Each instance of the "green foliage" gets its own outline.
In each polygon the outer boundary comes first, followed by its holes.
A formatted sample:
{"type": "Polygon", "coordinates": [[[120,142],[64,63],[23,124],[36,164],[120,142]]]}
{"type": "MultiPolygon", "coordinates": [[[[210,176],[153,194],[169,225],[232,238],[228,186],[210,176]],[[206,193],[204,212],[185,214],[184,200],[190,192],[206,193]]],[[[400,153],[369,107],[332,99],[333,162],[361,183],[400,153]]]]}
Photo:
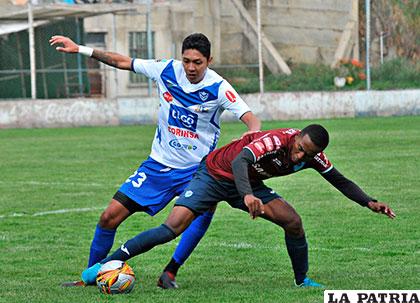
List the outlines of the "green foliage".
{"type": "MultiPolygon", "coordinates": [[[[221,203],[209,230],[192,256],[180,270],[177,280],[181,288],[175,291],[163,291],[156,288],[156,280],[171,256],[178,240],[158,247],[129,261],[137,276],[137,284],[133,293],[122,296],[104,296],[94,287],[64,289],[60,287],[60,282],[78,279],[80,272],[86,265],[91,239],[100,214],[118,187],[148,155],[154,134],[154,126],[133,126],[129,127],[102,127],[63,129],[18,129],[0,130],[1,159],[0,164],[0,226],[1,302],[154,302],[268,302],[301,303],[323,302],[323,291],[297,289],[293,287],[292,273],[281,229],[261,219],[251,220],[247,214],[221,203]]],[[[310,276],[332,289],[418,289],[420,230],[418,226],[419,202],[418,173],[420,169],[420,116],[405,117],[317,120],[330,131],[331,143],[326,152],[336,168],[379,200],[389,203],[398,215],[394,221],[373,213],[348,200],[328,184],[323,178],[313,171],[306,171],[280,178],[268,180],[268,184],[289,201],[302,217],[309,244],[310,276]]],[[[155,217],[136,213],[120,226],[116,238],[114,249],[141,231],[162,224],[170,210],[170,206],[155,217]]],[[[226,144],[246,130],[241,123],[222,123],[221,144],[226,144]]],[[[279,127],[303,127],[312,121],[273,121],[264,123],[264,129],[279,127]]]]}
{"type": "Polygon", "coordinates": [[[420,2],[417,0],[392,0],[392,3],[400,8],[409,21],[413,23],[418,25],[420,21],[420,2]]]}
{"type": "MultiPolygon", "coordinates": [[[[292,68],[292,74],[289,76],[282,74],[278,75],[266,74],[264,80],[264,87],[266,92],[283,91],[332,91],[355,90],[363,90],[366,86],[365,81],[356,81],[354,84],[339,88],[334,87],[333,79],[337,71],[325,65],[295,64],[292,68]]],[[[403,58],[386,61],[383,65],[371,69],[371,81],[372,89],[384,90],[393,89],[420,88],[418,79],[420,79],[420,63],[415,63],[403,58]]],[[[258,72],[254,69],[237,69],[233,70],[217,69],[223,77],[227,79],[239,93],[254,93],[259,91],[259,87],[258,72]]]]}
{"type": "Polygon", "coordinates": [[[379,82],[392,82],[402,84],[409,84],[414,85],[411,87],[420,87],[419,81],[420,77],[420,62],[413,63],[406,59],[402,58],[392,60],[388,61],[373,70],[372,75],[372,81],[379,82]]]}

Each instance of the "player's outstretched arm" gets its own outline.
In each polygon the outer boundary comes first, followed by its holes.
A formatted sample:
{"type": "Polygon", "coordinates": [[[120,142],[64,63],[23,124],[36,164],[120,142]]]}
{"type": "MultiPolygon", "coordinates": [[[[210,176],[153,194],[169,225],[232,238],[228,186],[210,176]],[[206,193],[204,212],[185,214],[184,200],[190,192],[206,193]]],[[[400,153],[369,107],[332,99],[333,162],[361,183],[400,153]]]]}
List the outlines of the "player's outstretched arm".
{"type": "Polygon", "coordinates": [[[396,217],[396,216],[393,210],[386,204],[381,202],[377,202],[371,201],[372,202],[368,202],[368,208],[372,210],[374,212],[384,214],[390,218],[392,219],[396,217]]]}
{"type": "Polygon", "coordinates": [[[103,51],[76,44],[76,43],[69,38],[64,36],[57,35],[51,37],[49,41],[51,46],[57,46],[56,49],[57,51],[67,53],[81,53],[96,59],[106,64],[120,69],[127,70],[131,70],[131,63],[132,59],[130,57],[116,53],[103,51]]]}

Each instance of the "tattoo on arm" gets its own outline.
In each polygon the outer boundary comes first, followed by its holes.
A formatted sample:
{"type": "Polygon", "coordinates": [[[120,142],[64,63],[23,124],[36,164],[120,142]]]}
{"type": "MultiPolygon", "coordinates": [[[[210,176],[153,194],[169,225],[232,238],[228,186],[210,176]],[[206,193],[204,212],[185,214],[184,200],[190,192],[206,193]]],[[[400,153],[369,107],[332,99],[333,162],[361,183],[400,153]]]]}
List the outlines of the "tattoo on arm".
{"type": "Polygon", "coordinates": [[[99,61],[111,66],[116,67],[118,62],[113,54],[109,52],[105,52],[100,50],[95,49],[92,55],[92,57],[98,60],[99,61]]]}

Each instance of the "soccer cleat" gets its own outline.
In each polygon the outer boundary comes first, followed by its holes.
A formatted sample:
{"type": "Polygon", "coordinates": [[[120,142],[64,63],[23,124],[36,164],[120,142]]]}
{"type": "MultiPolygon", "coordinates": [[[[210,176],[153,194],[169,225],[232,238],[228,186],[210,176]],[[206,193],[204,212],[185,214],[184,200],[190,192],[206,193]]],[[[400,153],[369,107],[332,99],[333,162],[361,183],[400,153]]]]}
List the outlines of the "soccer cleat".
{"type": "Polygon", "coordinates": [[[302,283],[298,285],[295,280],[295,285],[300,288],[306,288],[310,287],[319,288],[325,288],[325,286],[314,281],[307,277],[306,277],[302,283]]]}
{"type": "Polygon", "coordinates": [[[81,275],[81,279],[85,284],[86,285],[92,285],[96,283],[96,278],[99,271],[102,265],[101,263],[97,263],[84,270],[81,275]]]}
{"type": "Polygon", "coordinates": [[[164,271],[161,275],[158,281],[157,286],[163,289],[174,289],[178,288],[178,286],[175,280],[175,275],[172,273],[168,271],[164,271]]]}

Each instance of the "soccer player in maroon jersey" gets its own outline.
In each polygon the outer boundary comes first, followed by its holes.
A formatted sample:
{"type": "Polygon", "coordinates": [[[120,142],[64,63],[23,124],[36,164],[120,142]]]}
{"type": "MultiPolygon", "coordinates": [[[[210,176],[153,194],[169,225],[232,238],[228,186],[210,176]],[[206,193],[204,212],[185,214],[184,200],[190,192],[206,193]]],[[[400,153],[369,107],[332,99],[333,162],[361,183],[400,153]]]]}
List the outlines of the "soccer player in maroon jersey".
{"type": "MultiPolygon", "coordinates": [[[[185,190],[180,196],[164,224],[144,232],[129,240],[110,256],[100,262],[104,263],[111,260],[127,260],[134,256],[147,251],[157,245],[171,241],[185,230],[195,217],[213,208],[221,201],[227,201],[231,206],[248,212],[253,219],[259,216],[270,221],[284,229],[286,246],[291,260],[295,278],[295,284],[300,287],[324,287],[307,277],[308,267],[308,248],[301,219],[293,207],[271,189],[264,184],[263,180],[278,176],[285,176],[309,168],[315,169],[330,183],[347,197],[359,204],[375,212],[384,214],[390,218],[394,218],[395,214],[387,204],[380,202],[369,196],[353,182],[342,175],[331,163],[323,152],[329,142],[329,135],[325,128],[320,125],[313,124],[306,127],[301,131],[291,128],[284,128],[252,133],[245,136],[240,139],[213,151],[202,161],[196,174],[185,190]]],[[[85,271],[95,270],[90,268],[85,271]]]]}

